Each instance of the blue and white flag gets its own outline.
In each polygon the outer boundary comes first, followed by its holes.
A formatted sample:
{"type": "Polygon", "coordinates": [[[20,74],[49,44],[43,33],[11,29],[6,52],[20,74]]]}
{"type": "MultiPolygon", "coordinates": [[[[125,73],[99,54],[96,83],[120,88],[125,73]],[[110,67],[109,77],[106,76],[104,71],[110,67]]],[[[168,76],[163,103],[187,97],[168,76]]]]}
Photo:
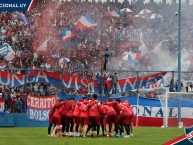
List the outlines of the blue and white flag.
{"type": "Polygon", "coordinates": [[[5,43],[4,44],[0,46],[0,55],[2,55],[5,59],[9,61],[13,59],[15,57],[15,53],[9,44],[5,43]]]}
{"type": "Polygon", "coordinates": [[[26,24],[29,24],[33,22],[30,18],[21,13],[20,13],[16,16],[18,16],[18,19],[26,24]]]}

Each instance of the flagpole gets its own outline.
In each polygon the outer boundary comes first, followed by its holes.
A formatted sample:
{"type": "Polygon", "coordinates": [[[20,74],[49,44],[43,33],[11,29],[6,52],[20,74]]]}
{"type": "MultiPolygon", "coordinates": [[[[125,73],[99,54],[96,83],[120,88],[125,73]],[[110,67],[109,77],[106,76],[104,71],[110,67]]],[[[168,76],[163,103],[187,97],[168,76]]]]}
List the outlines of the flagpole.
{"type": "Polygon", "coordinates": [[[25,101],[24,108],[22,108],[26,110],[24,110],[22,110],[26,112],[27,110],[27,96],[28,98],[27,89],[27,81],[28,69],[23,70],[25,71],[25,74],[24,83],[25,81],[24,88],[25,101]]]}
{"type": "Polygon", "coordinates": [[[103,82],[104,84],[103,79],[103,59],[104,59],[102,54],[101,65],[101,84],[100,88],[101,86],[100,90],[101,88],[101,94],[103,98],[104,92],[104,86],[103,82]]]}
{"type": "MultiPolygon", "coordinates": [[[[138,110],[139,106],[139,94],[138,90],[139,86],[137,88],[137,105],[136,109],[137,107],[136,112],[136,127],[138,127],[138,126],[139,116],[138,118],[139,114],[138,110]]],[[[136,80],[136,84],[138,84],[139,72],[140,71],[135,72],[137,73],[136,80]]]]}
{"type": "MultiPolygon", "coordinates": [[[[179,4],[178,15],[178,92],[181,92],[181,0],[179,0],[179,4]]],[[[178,102],[179,100],[178,109],[178,126],[180,126],[181,118],[181,95],[178,95],[178,102]]]]}

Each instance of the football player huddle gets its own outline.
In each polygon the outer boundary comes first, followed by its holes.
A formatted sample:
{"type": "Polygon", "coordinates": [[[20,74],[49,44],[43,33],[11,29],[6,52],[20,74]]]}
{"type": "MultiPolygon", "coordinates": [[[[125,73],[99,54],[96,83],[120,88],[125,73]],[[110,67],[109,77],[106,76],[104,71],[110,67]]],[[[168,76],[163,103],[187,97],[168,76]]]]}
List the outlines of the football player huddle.
{"type": "Polygon", "coordinates": [[[71,97],[71,98],[56,103],[50,111],[49,115],[49,119],[48,136],[57,137],[87,137],[89,134],[93,137],[100,137],[100,135],[108,137],[120,137],[129,138],[133,136],[133,127],[132,120],[134,113],[128,101],[119,99],[113,100],[112,99],[100,101],[99,103],[97,94],[93,94],[93,99],[88,99],[84,98],[75,102],[75,99],[71,97]],[[51,128],[53,124],[55,125],[54,129],[51,134],[51,128]],[[102,130],[102,134],[100,134],[100,127],[102,130]]]}

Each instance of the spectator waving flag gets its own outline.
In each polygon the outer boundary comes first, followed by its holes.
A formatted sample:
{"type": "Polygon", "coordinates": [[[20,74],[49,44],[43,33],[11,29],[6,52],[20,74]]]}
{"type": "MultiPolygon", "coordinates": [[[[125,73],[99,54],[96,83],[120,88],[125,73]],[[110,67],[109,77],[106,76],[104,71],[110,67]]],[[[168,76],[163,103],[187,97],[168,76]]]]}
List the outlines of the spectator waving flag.
{"type": "Polygon", "coordinates": [[[138,53],[132,52],[124,52],[122,55],[122,59],[127,61],[130,62],[136,62],[140,60],[141,58],[141,53],[137,52],[138,53]]]}
{"type": "Polygon", "coordinates": [[[47,48],[48,41],[51,39],[49,38],[39,46],[36,51],[42,52],[46,52],[47,48]]]}
{"type": "Polygon", "coordinates": [[[18,14],[17,15],[18,19],[26,24],[28,24],[32,23],[32,20],[28,17],[21,13],[20,13],[18,14]]]}
{"type": "Polygon", "coordinates": [[[93,29],[96,25],[97,27],[97,24],[90,15],[91,14],[87,14],[85,15],[80,17],[76,23],[74,24],[78,27],[76,28],[85,29],[93,29]]]}
{"type": "Polygon", "coordinates": [[[111,12],[108,13],[109,16],[119,18],[121,15],[120,10],[116,8],[116,9],[111,12]]]}
{"type": "Polygon", "coordinates": [[[5,43],[4,44],[0,46],[0,53],[5,59],[9,61],[13,59],[15,57],[15,53],[9,44],[5,43]]]}
{"type": "Polygon", "coordinates": [[[63,42],[66,42],[75,36],[75,34],[72,34],[71,31],[66,28],[64,28],[61,34],[62,34],[62,38],[63,42]]]}

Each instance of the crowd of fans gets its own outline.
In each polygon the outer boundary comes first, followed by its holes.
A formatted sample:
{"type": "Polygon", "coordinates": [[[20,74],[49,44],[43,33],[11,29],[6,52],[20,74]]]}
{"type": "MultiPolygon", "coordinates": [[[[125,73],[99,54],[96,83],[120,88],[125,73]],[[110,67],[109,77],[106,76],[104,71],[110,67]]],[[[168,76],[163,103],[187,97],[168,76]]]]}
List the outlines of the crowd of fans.
{"type": "MultiPolygon", "coordinates": [[[[177,57],[177,41],[178,17],[174,14],[178,9],[178,5],[173,3],[174,4],[157,3],[152,0],[151,2],[145,3],[139,0],[134,3],[129,3],[129,1],[125,1],[122,3],[106,1],[107,2],[97,1],[99,2],[91,1],[93,2],[85,1],[81,2],[72,0],[73,1],[43,0],[36,0],[31,11],[23,13],[33,21],[31,24],[26,24],[18,19],[17,12],[0,12],[0,44],[7,43],[12,47],[16,54],[12,61],[8,61],[2,56],[0,56],[0,68],[20,68],[16,71],[19,73],[25,73],[19,69],[60,69],[64,71],[68,69],[72,71],[66,71],[70,74],[78,72],[78,76],[87,77],[87,71],[77,71],[83,69],[88,69],[92,72],[100,72],[103,67],[105,50],[108,48],[110,53],[109,62],[107,66],[107,77],[112,72],[108,70],[129,70],[134,71],[138,70],[143,71],[145,75],[149,71],[161,69],[165,64],[158,64],[163,61],[156,59],[156,54],[153,54],[152,51],[158,43],[164,40],[168,40],[166,45],[172,57],[177,57]],[[122,60],[122,53],[126,51],[136,51],[141,49],[143,43],[148,48],[148,52],[144,55],[142,57],[140,61],[132,63],[122,60]],[[97,25],[94,29],[88,29],[82,30],[76,28],[75,23],[81,16],[86,14],[90,14],[97,25]],[[143,18],[137,18],[135,17],[142,9],[147,9],[151,11],[151,14],[158,14],[162,16],[161,18],[149,19],[149,17],[143,18]],[[69,42],[63,43],[61,33],[64,28],[68,28],[75,36],[69,42]],[[108,13],[116,9],[128,8],[132,10],[132,13],[123,12],[119,18],[110,17],[108,13]],[[40,45],[49,39],[46,52],[40,52],[36,50],[40,45]],[[130,45],[128,48],[122,47],[126,39],[135,43],[138,45],[130,45]],[[69,58],[70,62],[64,63],[62,66],[59,62],[59,59],[64,57],[69,58]]],[[[191,14],[193,9],[191,5],[183,5],[182,10],[182,33],[181,38],[182,50],[184,50],[191,53],[193,48],[193,23],[191,14]]],[[[9,107],[7,107],[13,111],[22,112],[25,102],[24,87],[18,88],[10,88],[2,86],[2,94],[10,103],[9,107]]],[[[51,85],[37,84],[31,84],[27,86],[28,91],[40,96],[43,95],[48,95],[56,92],[57,88],[52,89],[55,91],[50,91],[52,87],[51,85]]],[[[62,91],[71,94],[83,94],[88,92],[88,88],[81,88],[81,91],[66,89],[62,91]]],[[[136,76],[136,72],[119,72],[118,78],[136,76]]],[[[190,59],[191,63],[193,62],[191,56],[190,59]]],[[[95,78],[97,76],[93,73],[95,78]]]]}
{"type": "Polygon", "coordinates": [[[28,85],[24,87],[25,86],[14,88],[15,87],[1,86],[0,89],[0,97],[3,97],[5,100],[5,108],[6,112],[19,113],[25,112],[26,111],[26,107],[27,101],[26,103],[26,98],[28,95],[43,96],[48,96],[56,94],[60,91],[59,89],[54,87],[53,85],[47,84],[35,83],[37,84],[28,84],[28,85]]]}
{"type": "MultiPolygon", "coordinates": [[[[175,14],[179,5],[175,4],[169,5],[170,4],[154,3],[154,2],[145,4],[141,1],[131,4],[128,2],[124,3],[104,2],[78,2],[72,1],[68,2],[60,1],[36,1],[36,2],[31,11],[25,13],[25,15],[32,19],[33,23],[25,24],[17,18],[17,13],[3,12],[1,14],[1,21],[0,25],[1,27],[0,44],[5,43],[11,45],[16,54],[15,58],[9,62],[2,57],[1,58],[1,67],[12,68],[32,68],[36,69],[43,68],[49,69],[50,68],[60,68],[58,61],[59,58],[66,57],[70,59],[70,62],[63,66],[66,69],[82,69],[101,70],[101,62],[105,49],[109,48],[111,56],[108,70],[134,70],[149,71],[154,69],[151,60],[147,54],[142,60],[137,63],[129,63],[121,60],[122,51],[129,51],[134,48],[131,46],[125,50],[120,50],[120,46],[124,38],[120,36],[128,32],[130,37],[128,39],[139,43],[138,47],[140,47],[140,32],[143,31],[143,40],[149,51],[155,48],[155,45],[164,40],[169,40],[169,49],[174,52],[177,47],[177,18],[175,14]],[[76,28],[74,24],[81,16],[87,13],[91,15],[98,25],[93,29],[81,30],[76,28]],[[67,46],[65,44],[62,40],[61,33],[64,28],[67,28],[77,35],[70,42],[78,42],[79,49],[73,45],[67,46]],[[148,9],[153,13],[160,14],[163,18],[152,20],[140,19],[133,17],[138,14],[143,9],[148,9]],[[108,12],[112,11],[116,8],[121,9],[127,7],[129,8],[134,12],[122,14],[120,18],[115,18],[108,16],[108,12]],[[47,38],[51,38],[48,42],[47,51],[43,53],[36,51],[36,50],[47,38]]],[[[184,49],[192,49],[192,25],[191,16],[186,16],[187,12],[191,12],[191,6],[186,6],[183,11],[184,15],[182,15],[182,28],[184,33],[182,35],[182,45],[184,49]]]]}

